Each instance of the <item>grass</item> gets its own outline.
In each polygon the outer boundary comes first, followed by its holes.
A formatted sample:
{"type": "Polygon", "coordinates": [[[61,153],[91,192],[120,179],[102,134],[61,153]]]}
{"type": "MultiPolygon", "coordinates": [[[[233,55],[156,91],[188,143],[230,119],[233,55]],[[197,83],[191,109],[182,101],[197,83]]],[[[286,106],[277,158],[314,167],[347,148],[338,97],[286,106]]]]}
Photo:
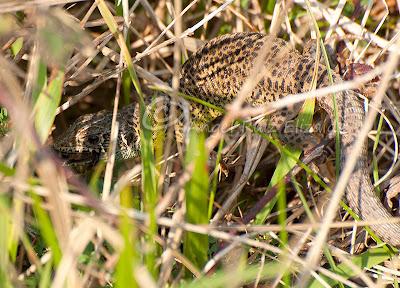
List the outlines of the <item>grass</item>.
{"type": "MultiPolygon", "coordinates": [[[[389,14],[380,3],[329,1],[322,5],[313,1],[291,3],[271,1],[214,1],[186,3],[155,1],[59,1],[55,4],[45,0],[40,2],[49,9],[39,9],[33,1],[20,2],[4,1],[0,4],[0,133],[0,279],[1,287],[228,287],[321,287],[398,286],[398,271],[394,268],[397,249],[383,244],[365,225],[357,226],[357,216],[342,202],[341,208],[333,206],[337,222],[321,222],[325,206],[324,202],[340,177],[337,148],[334,143],[328,144],[326,159],[320,158],[310,163],[300,150],[282,146],[280,142],[242,120],[235,122],[239,126],[212,142],[209,134],[191,132],[182,147],[161,133],[153,144],[152,115],[146,114],[145,99],[153,96],[159,83],[155,77],[167,82],[188,56],[197,49],[198,40],[236,31],[268,31],[272,22],[278,29],[278,36],[301,48],[311,35],[317,35],[317,41],[347,45],[347,50],[337,52],[342,74],[349,63],[358,62],[378,66],[394,55],[399,11],[395,4],[388,2],[389,14]],[[113,102],[121,105],[138,101],[141,109],[141,159],[101,163],[82,177],[63,167],[49,149],[53,140],[78,116],[105,108],[112,110],[113,102]],[[254,135],[267,138],[273,145],[255,147],[254,135]],[[140,171],[140,176],[125,182],[126,174],[133,171],[140,171]],[[329,229],[328,237],[319,245],[320,234],[323,229],[329,229]]],[[[391,79],[385,91],[393,104],[384,103],[381,117],[376,119],[368,145],[371,151],[371,176],[379,185],[376,190],[385,193],[385,183],[381,179],[389,169],[394,176],[398,171],[396,133],[400,120],[395,109],[398,104],[398,64],[395,71],[386,70],[385,79],[391,79]]],[[[313,122],[324,123],[326,116],[314,109],[314,99],[306,100],[296,122],[303,130],[313,126],[313,122]]],[[[180,97],[233,116],[229,107],[217,107],[193,95],[176,94],[180,97]]],[[[328,58],[322,46],[321,62],[328,58]]],[[[119,129],[114,116],[113,135],[119,129]]]]}
{"type": "MultiPolygon", "coordinates": [[[[208,214],[208,202],[209,194],[204,192],[209,190],[208,181],[203,180],[208,178],[207,160],[208,156],[204,144],[205,141],[203,133],[198,135],[194,130],[190,134],[188,148],[186,154],[186,166],[193,165],[193,172],[192,177],[185,186],[186,210],[186,222],[194,224],[207,224],[210,218],[208,214]]],[[[193,233],[189,232],[185,236],[183,244],[183,251],[185,256],[200,270],[206,263],[208,258],[208,248],[209,244],[207,235],[193,233]]]]}

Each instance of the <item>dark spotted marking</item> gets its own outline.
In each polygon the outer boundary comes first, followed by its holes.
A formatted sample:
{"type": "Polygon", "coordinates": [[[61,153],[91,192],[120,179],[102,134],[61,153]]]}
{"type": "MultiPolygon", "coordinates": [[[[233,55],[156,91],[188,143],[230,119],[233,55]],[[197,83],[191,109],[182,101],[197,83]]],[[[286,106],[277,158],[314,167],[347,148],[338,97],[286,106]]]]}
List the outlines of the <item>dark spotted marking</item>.
{"type": "Polygon", "coordinates": [[[271,78],[268,78],[268,88],[271,89],[272,87],[272,82],[271,78]]]}
{"type": "MultiPolygon", "coordinates": [[[[208,75],[203,77],[200,77],[200,76],[196,79],[200,80],[209,79],[211,75],[212,76],[220,74],[223,74],[224,70],[229,70],[228,74],[232,74],[232,69],[226,67],[232,66],[233,63],[239,64],[243,62],[247,61],[248,57],[247,56],[237,57],[236,61],[231,61],[233,60],[227,59],[228,63],[223,63],[226,64],[222,66],[217,68],[217,69],[208,75]]],[[[205,66],[211,66],[213,65],[209,64],[205,66]]],[[[187,74],[186,77],[188,76],[187,74]]],[[[208,69],[207,67],[206,69],[208,69]]],[[[200,69],[199,71],[201,71],[200,69]]]]}
{"type": "Polygon", "coordinates": [[[319,88],[324,81],[328,73],[328,72],[325,68],[324,70],[323,68],[322,73],[319,78],[317,82],[317,88],[319,88]]]}
{"type": "Polygon", "coordinates": [[[306,71],[307,71],[311,73],[311,69],[315,66],[315,63],[313,62],[309,62],[306,66],[306,71]]]}
{"type": "MultiPolygon", "coordinates": [[[[241,53],[244,55],[236,58],[234,57],[227,57],[230,55],[225,55],[227,56],[222,58],[223,59],[225,60],[221,61],[221,58],[220,58],[214,57],[211,58],[211,61],[209,61],[200,66],[196,67],[196,71],[207,71],[211,69],[209,68],[221,64],[222,61],[226,66],[228,66],[234,63],[238,63],[242,62],[247,59],[248,61],[249,55],[249,51],[241,53]]],[[[237,52],[240,56],[241,49],[236,49],[239,51],[237,52]]],[[[183,73],[181,74],[185,74],[185,65],[183,68],[183,73]]],[[[236,50],[231,53],[236,54],[236,50]]],[[[220,68],[216,71],[223,69],[226,69],[224,68],[220,68]]]]}

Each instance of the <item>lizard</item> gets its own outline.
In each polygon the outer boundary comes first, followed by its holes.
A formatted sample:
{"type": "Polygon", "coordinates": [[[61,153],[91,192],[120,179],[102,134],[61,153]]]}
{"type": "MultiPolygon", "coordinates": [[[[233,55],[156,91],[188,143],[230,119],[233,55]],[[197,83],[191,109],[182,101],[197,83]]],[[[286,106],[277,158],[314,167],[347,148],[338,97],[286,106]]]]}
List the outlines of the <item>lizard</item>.
{"type": "MultiPolygon", "coordinates": [[[[246,100],[249,105],[257,106],[280,99],[288,95],[308,91],[312,88],[313,72],[317,67],[316,89],[330,85],[327,67],[320,61],[316,62],[315,56],[307,48],[301,53],[284,40],[276,37],[255,32],[241,32],[219,36],[211,40],[188,58],[181,68],[180,79],[180,90],[186,94],[195,96],[214,105],[222,107],[232,102],[247,78],[264,43],[269,42],[263,62],[262,74],[258,83],[246,100]]],[[[105,157],[109,142],[112,113],[102,111],[98,113],[81,116],[55,142],[53,147],[64,159],[66,164],[78,167],[93,165],[100,159],[105,157]]],[[[385,242],[394,246],[400,247],[400,224],[384,222],[393,217],[383,205],[375,192],[369,175],[367,147],[365,143],[346,188],[346,195],[350,208],[363,220],[382,220],[382,224],[371,224],[372,230],[385,242]]],[[[336,94],[336,103],[341,152],[340,166],[343,167],[346,158],[350,155],[352,146],[363,124],[364,110],[355,92],[350,89],[336,94]]],[[[140,146],[139,107],[137,103],[125,107],[118,113],[119,129],[116,156],[120,158],[140,157],[140,146]]],[[[192,101],[189,107],[194,126],[199,129],[223,113],[192,101]]],[[[283,128],[287,120],[297,116],[298,108],[279,110],[270,117],[269,123],[279,131],[283,128]]],[[[316,104],[327,113],[332,123],[335,121],[333,97],[317,97],[316,104]]],[[[340,76],[332,70],[333,82],[341,81],[340,76]]],[[[303,138],[299,136],[295,143],[303,138]]]]}

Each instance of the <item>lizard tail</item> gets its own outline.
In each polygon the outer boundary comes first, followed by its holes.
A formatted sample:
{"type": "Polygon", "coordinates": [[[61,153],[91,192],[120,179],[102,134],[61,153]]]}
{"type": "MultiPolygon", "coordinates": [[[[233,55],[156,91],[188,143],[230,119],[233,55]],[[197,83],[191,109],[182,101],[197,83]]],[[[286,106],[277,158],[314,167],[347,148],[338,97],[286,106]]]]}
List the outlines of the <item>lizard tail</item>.
{"type": "MultiPolygon", "coordinates": [[[[394,218],[384,206],[375,192],[369,175],[367,146],[365,144],[352,173],[346,189],[346,196],[351,209],[361,217],[364,221],[381,221],[381,224],[377,224],[371,225],[372,230],[385,242],[396,247],[400,247],[400,223],[385,223],[385,220],[394,218]]],[[[337,108],[341,142],[341,168],[343,168],[345,161],[351,154],[353,145],[363,124],[364,116],[364,111],[362,105],[353,91],[348,91],[336,96],[337,108]]],[[[332,123],[335,121],[332,99],[329,97],[320,98],[320,105],[330,116],[332,123]]]]}

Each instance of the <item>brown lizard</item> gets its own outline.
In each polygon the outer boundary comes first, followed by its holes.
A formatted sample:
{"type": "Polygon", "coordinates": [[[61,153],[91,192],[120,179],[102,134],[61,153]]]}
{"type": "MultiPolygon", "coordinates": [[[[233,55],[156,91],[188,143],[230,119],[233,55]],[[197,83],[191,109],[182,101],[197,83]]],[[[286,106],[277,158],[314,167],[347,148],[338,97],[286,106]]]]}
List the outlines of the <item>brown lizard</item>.
{"type": "MultiPolygon", "coordinates": [[[[316,66],[315,56],[307,49],[301,54],[282,39],[257,33],[234,33],[212,39],[186,61],[181,69],[180,88],[185,94],[192,95],[219,107],[223,107],[234,99],[249,74],[260,49],[266,41],[270,43],[265,57],[261,79],[246,100],[249,105],[261,105],[284,97],[289,94],[300,93],[312,89],[313,76],[316,66]]],[[[82,116],[55,142],[54,147],[66,161],[67,166],[83,167],[93,165],[100,159],[105,157],[110,138],[111,112],[100,112],[96,114],[82,116]]],[[[384,207],[375,192],[369,176],[367,147],[364,145],[346,189],[346,195],[351,208],[364,220],[382,220],[382,224],[370,226],[383,241],[395,246],[400,246],[400,224],[383,223],[385,219],[393,217],[384,207]]],[[[345,91],[336,94],[338,122],[341,148],[341,166],[350,154],[352,145],[363,123],[364,115],[363,107],[353,91],[345,91]]],[[[120,125],[117,148],[117,158],[129,158],[139,156],[140,147],[139,134],[139,113],[138,104],[132,104],[119,111],[117,119],[120,125]]],[[[193,126],[201,129],[222,113],[197,103],[191,103],[190,108],[193,126]]],[[[272,115],[269,123],[279,131],[284,127],[285,121],[296,116],[298,112],[298,104],[295,109],[284,109],[272,115]]],[[[316,88],[330,85],[327,68],[319,62],[317,68],[316,88]]],[[[317,105],[327,112],[333,124],[335,120],[332,97],[317,98],[317,105]]],[[[340,76],[333,72],[334,83],[340,81],[340,76]]],[[[294,142],[301,140],[300,135],[294,142]]]]}

